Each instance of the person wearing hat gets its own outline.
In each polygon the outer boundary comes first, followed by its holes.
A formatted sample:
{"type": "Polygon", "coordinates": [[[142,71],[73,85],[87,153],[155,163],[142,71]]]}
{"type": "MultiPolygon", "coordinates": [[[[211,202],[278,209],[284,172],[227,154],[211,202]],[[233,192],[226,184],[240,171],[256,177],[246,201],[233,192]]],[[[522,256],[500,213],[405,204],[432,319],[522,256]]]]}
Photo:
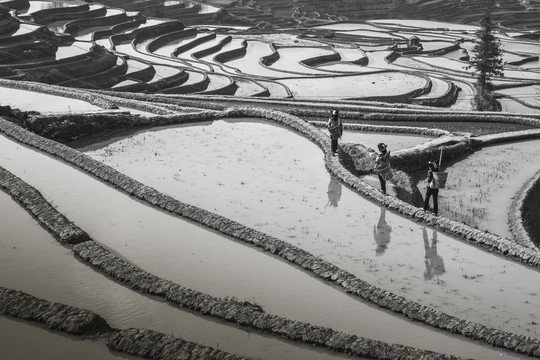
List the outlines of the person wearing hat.
{"type": "Polygon", "coordinates": [[[339,117],[339,110],[334,109],[330,118],[327,125],[330,134],[331,140],[331,148],[333,156],[335,156],[338,148],[338,139],[342,137],[343,131],[343,125],[339,117]]]}
{"type": "Polygon", "coordinates": [[[432,173],[439,171],[439,167],[436,161],[431,160],[426,164],[428,165],[427,184],[427,188],[423,208],[426,212],[429,208],[429,202],[431,197],[433,197],[433,213],[438,217],[438,196],[439,190],[437,185],[434,179],[434,174],[432,173]]]}
{"type": "Polygon", "coordinates": [[[387,145],[383,143],[377,144],[379,152],[375,160],[376,164],[375,169],[377,171],[380,183],[382,193],[386,195],[386,178],[382,176],[380,170],[387,168],[390,164],[390,151],[387,150],[387,145]]]}

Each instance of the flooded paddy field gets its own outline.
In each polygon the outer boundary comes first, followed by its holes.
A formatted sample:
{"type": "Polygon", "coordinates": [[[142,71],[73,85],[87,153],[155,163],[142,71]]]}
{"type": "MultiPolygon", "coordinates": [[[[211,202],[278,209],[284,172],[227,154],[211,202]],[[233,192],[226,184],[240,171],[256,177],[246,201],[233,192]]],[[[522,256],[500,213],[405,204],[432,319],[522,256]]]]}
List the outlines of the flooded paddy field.
{"type": "Polygon", "coordinates": [[[0,319],[0,333],[3,356],[10,359],[38,359],[48,360],[77,358],[83,360],[103,359],[104,360],[135,360],[140,358],[108,350],[104,341],[82,340],[76,337],[52,332],[38,325],[29,324],[28,322],[7,318],[2,316],[0,319]],[[29,342],[33,346],[28,346],[29,342]]]}
{"type": "MultiPolygon", "coordinates": [[[[316,359],[341,358],[327,353],[242,330],[228,324],[173,307],[159,299],[137,293],[97,273],[85,264],[74,258],[70,251],[60,245],[8,196],[2,192],[0,196],[0,204],[5,220],[0,228],[2,242],[0,254],[0,280],[2,285],[27,292],[39,297],[91,310],[103,316],[111,326],[121,328],[135,327],[148,328],[177,336],[192,341],[261,359],[316,359]]],[[[33,154],[37,159],[26,158],[30,163],[22,161],[26,157],[18,151],[17,159],[7,154],[11,144],[2,137],[2,147],[8,158],[21,165],[19,170],[5,162],[0,165],[8,167],[28,181],[35,182],[32,177],[46,174],[48,166],[59,166],[53,173],[70,170],[67,166],[38,153],[33,154]],[[36,170],[33,174],[25,171],[29,164],[36,170]]],[[[86,193],[86,186],[72,186],[72,190],[59,188],[52,175],[46,182],[38,181],[40,190],[54,202],[58,200],[58,205],[65,201],[82,205],[93,199],[106,206],[106,202],[99,202],[94,193],[86,193]],[[87,198],[83,203],[73,195],[75,190],[87,198]],[[62,195],[51,193],[50,187],[57,189],[62,195]]],[[[188,250],[179,243],[168,249],[196,260],[191,262],[196,263],[204,259],[206,264],[211,264],[209,257],[194,249],[188,250]]],[[[178,260],[151,262],[153,266],[168,266],[177,272],[183,270],[173,265],[182,263],[178,260]]],[[[128,242],[133,236],[127,232],[119,241],[124,241],[119,248],[140,247],[134,243],[128,242]]],[[[88,344],[90,354],[99,354],[105,351],[101,343],[88,344]]],[[[124,198],[133,203],[126,195],[119,194],[102,184],[108,191],[101,195],[124,198]]],[[[79,181],[100,184],[76,170],[71,170],[79,175],[79,181]]],[[[2,322],[9,328],[16,332],[18,322],[2,322]]],[[[103,226],[102,220],[96,217],[96,226],[110,229],[118,226],[103,226]]],[[[147,246],[156,247],[153,242],[141,248],[141,254],[149,251],[147,246]]],[[[163,216],[169,216],[149,208],[148,212],[163,216]]],[[[63,335],[52,333],[58,338],[57,343],[62,344],[63,335]]],[[[44,331],[44,339],[37,335],[43,342],[51,334],[44,331]]],[[[65,210],[76,210],[74,205],[69,207],[59,206],[65,210]]],[[[33,325],[24,324],[19,326],[30,330],[33,325]]],[[[20,356],[18,350],[13,348],[13,356],[20,356]]],[[[128,217],[135,214],[135,209],[126,213],[128,217]]],[[[250,256],[242,256],[238,261],[245,261],[250,256]]],[[[111,197],[109,206],[116,202],[111,197]]],[[[148,241],[148,237],[141,236],[142,240],[148,241]]],[[[188,275],[195,275],[192,268],[188,275]]],[[[237,282],[237,288],[245,285],[237,282]]],[[[164,224],[155,222],[156,227],[164,224]]],[[[110,232],[111,238],[118,238],[110,232]]],[[[126,253],[128,260],[133,257],[126,253]]],[[[160,236],[153,232],[152,237],[160,236]]],[[[191,241],[198,239],[190,236],[191,241]]],[[[102,240],[97,234],[96,240],[102,240]]]]}
{"type": "Polygon", "coordinates": [[[506,123],[482,122],[465,122],[459,121],[445,122],[423,121],[397,121],[391,122],[385,121],[361,120],[362,124],[378,125],[403,126],[418,127],[445,130],[454,133],[464,133],[478,136],[479,135],[484,135],[531,129],[533,128],[525,125],[506,123]]]}
{"type": "Polygon", "coordinates": [[[520,333],[533,334],[539,330],[531,324],[536,323],[532,287],[536,272],[496,257],[385,210],[357,196],[326,173],[320,151],[310,142],[279,127],[257,122],[253,123],[215,121],[211,124],[161,129],[99,144],[81,150],[142,182],[185,202],[202,207],[289,242],[329,261],[371,283],[454,315],[520,333]],[[436,274],[427,259],[434,244],[445,266],[445,272],[436,274]],[[495,288],[520,297],[523,301],[509,302],[506,296],[493,296],[495,288]],[[466,305],[471,298],[475,299],[474,306],[466,305]],[[495,318],[492,313],[494,308],[499,309],[495,318]]]}
{"type": "Polygon", "coordinates": [[[0,97],[2,100],[2,105],[8,105],[13,108],[22,109],[25,111],[36,111],[41,113],[60,112],[78,112],[102,110],[99,106],[94,105],[85,101],[74,99],[69,99],[65,97],[48,94],[0,86],[0,97]]]}
{"type": "MultiPolygon", "coordinates": [[[[253,117],[103,134],[83,139],[69,146],[172,198],[219,215],[290,244],[383,290],[456,318],[539,340],[538,271],[459,239],[360,196],[329,173],[330,156],[313,142],[288,129],[253,117]]],[[[106,23],[84,24],[73,33],[82,41],[67,41],[47,60],[110,55],[96,50],[94,44],[103,45],[114,54],[107,58],[113,67],[87,77],[99,84],[106,76],[112,85],[94,85],[90,88],[114,89],[118,84],[147,84],[146,92],[172,91],[158,86],[163,80],[189,74],[182,86],[203,83],[209,92],[244,83],[234,97],[262,96],[298,99],[316,105],[319,101],[380,99],[407,104],[435,104],[458,87],[442,110],[473,110],[474,80],[467,67],[477,25],[418,20],[381,20],[317,23],[322,25],[279,31],[262,22],[257,31],[250,27],[186,27],[195,34],[189,39],[162,41],[169,33],[185,27],[178,21],[159,19],[91,3],[88,11],[105,10],[106,23]],[[184,52],[174,54],[175,49],[189,43],[184,52]],[[128,22],[111,24],[113,16],[128,22]],[[137,78],[145,69],[148,80],[137,78]],[[90,41],[99,32],[100,40],[90,41]]],[[[110,252],[148,273],[221,299],[233,298],[259,305],[266,313],[371,339],[473,359],[526,359],[526,357],[417,322],[346,293],[340,283],[328,282],[270,252],[153,207],[101,181],[78,168],[0,135],[0,165],[37,189],[47,201],[110,252]]],[[[0,286],[21,290],[44,299],[95,311],[116,328],[146,328],[254,359],[314,360],[354,358],[269,334],[171,305],[161,297],[142,294],[100,273],[74,256],[5,193],[0,191],[0,286]]],[[[448,185],[440,195],[441,216],[511,239],[508,223],[508,207],[520,187],[538,172],[539,140],[528,140],[485,147],[463,159],[444,165],[449,174],[448,185]]],[[[134,359],[107,349],[104,341],[70,337],[26,322],[0,317],[0,349],[10,359],[134,359]]],[[[495,79],[503,110],[527,114],[538,113],[538,39],[522,39],[523,31],[500,33],[506,61],[517,63],[505,69],[505,78],[495,79]]],[[[101,112],[101,107],[67,97],[0,87],[0,105],[43,114],[101,112]]],[[[443,121],[363,121],[365,110],[352,123],[434,128],[472,137],[534,128],[506,123],[443,121]]],[[[339,143],[360,144],[373,149],[382,141],[394,152],[423,144],[435,138],[407,134],[347,131],[339,143]]],[[[171,118],[199,110],[207,116],[213,100],[198,94],[190,99],[176,99],[178,111],[170,111],[171,118]]],[[[28,20],[35,11],[58,8],[64,15],[74,3],[33,1],[18,14],[28,20]]],[[[186,8],[197,7],[197,14],[213,13],[230,0],[214,0],[204,4],[188,1],[186,8]]],[[[11,33],[15,38],[37,33],[40,26],[27,23],[11,33]]],[[[156,114],[115,104],[112,109],[128,110],[146,118],[156,114]]],[[[424,171],[413,174],[418,192],[424,194],[424,171]]],[[[377,192],[379,185],[375,173],[360,178],[377,192]]],[[[280,16],[298,16],[297,9],[283,3],[280,16]]],[[[61,19],[48,25],[60,34],[70,21],[61,19]]],[[[396,185],[389,184],[389,197],[397,196],[396,185]]],[[[182,5],[178,0],[163,4],[170,9],[182,5]]],[[[299,120],[315,120],[316,111],[299,120]]],[[[218,12],[215,18],[230,15],[218,12]]]]}
{"type": "Polygon", "coordinates": [[[447,216],[469,225],[490,231],[504,237],[511,238],[508,222],[503,220],[509,212],[511,200],[525,182],[532,178],[538,170],[533,164],[538,164],[540,160],[540,140],[530,140],[490,146],[477,151],[463,160],[446,168],[446,170],[454,179],[441,194],[440,203],[442,213],[447,216]]]}
{"type": "MultiPolygon", "coordinates": [[[[222,296],[234,296],[255,301],[270,312],[363,335],[445,352],[472,354],[481,359],[488,359],[500,352],[445,333],[434,331],[371,307],[313,279],[281,261],[226,240],[208,242],[216,234],[200,229],[191,229],[191,225],[136,202],[76,170],[29,149],[24,149],[19,145],[3,140],[2,149],[6,157],[1,164],[32,184],[62,212],[69,213],[71,218],[97,241],[134,263],[158,275],[222,296]],[[60,186],[54,179],[59,173],[73,187],[60,186]],[[176,229],[168,228],[164,219],[183,227],[176,229]],[[269,279],[259,278],[265,274],[272,275],[269,279]],[[56,175],[48,177],[47,172],[56,175]],[[250,279],[257,280],[250,284],[250,279]]],[[[140,326],[153,328],[214,346],[219,342],[219,347],[235,353],[244,353],[259,358],[309,359],[318,357],[310,351],[303,354],[303,347],[294,352],[286,345],[263,345],[254,334],[249,334],[249,342],[221,339],[219,322],[210,321],[211,329],[204,325],[208,320],[175,309],[159,301],[154,305],[152,299],[132,292],[95,273],[76,260],[64,249],[50,240],[26,247],[24,256],[42,257],[32,264],[43,268],[20,272],[16,255],[3,252],[9,260],[1,263],[19,275],[2,272],[7,277],[6,284],[52,300],[61,298],[63,302],[91,309],[105,316],[113,326],[140,326]],[[48,274],[59,287],[36,280],[35,273],[48,274]],[[51,253],[45,257],[43,246],[49,246],[51,253]],[[114,301],[101,299],[115,293],[114,301]],[[86,284],[82,289],[72,284],[86,284]],[[62,276],[72,277],[63,281],[62,276]],[[262,355],[271,349],[267,357],[262,355]]],[[[226,326],[226,339],[233,337],[235,330],[226,326]]],[[[19,209],[14,215],[32,219],[19,209]]],[[[16,205],[10,200],[1,203],[7,206],[16,205]]],[[[321,358],[331,358],[324,351],[321,358]]],[[[35,230],[44,232],[39,226],[34,225],[35,230]]]]}

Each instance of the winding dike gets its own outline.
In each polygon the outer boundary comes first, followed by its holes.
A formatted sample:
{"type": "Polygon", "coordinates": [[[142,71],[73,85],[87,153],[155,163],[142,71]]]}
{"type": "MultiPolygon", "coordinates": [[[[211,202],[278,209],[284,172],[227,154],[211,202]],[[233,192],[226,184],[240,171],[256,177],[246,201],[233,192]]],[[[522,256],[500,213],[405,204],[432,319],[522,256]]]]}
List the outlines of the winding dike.
{"type": "MultiPolygon", "coordinates": [[[[485,343],[520,353],[540,357],[540,341],[526,336],[511,333],[457,318],[409,300],[369,284],[328,262],[292,245],[218,215],[191,205],[183,203],[142,184],[87,156],[62,144],[35,135],[5,120],[0,119],[0,131],[10,138],[60,158],[74,165],[142,201],[210,228],[276,255],[320,278],[340,286],[348,293],[411,319],[485,343]]],[[[154,276],[117,257],[91,240],[78,242],[71,247],[76,255],[95,269],[138,291],[162,297],[174,304],[266,333],[286,338],[293,341],[304,342],[330,349],[350,355],[380,359],[455,359],[455,357],[345,334],[330,329],[290,320],[266,313],[256,304],[230,299],[219,299],[154,276]]],[[[282,124],[308,138],[324,151],[327,169],[340,180],[361,195],[383,206],[474,244],[488,248],[534,267],[540,265],[540,257],[536,251],[443,217],[438,217],[394,198],[381,195],[379,191],[364,182],[344,168],[338,158],[331,156],[329,137],[311,125],[294,116],[276,111],[257,108],[245,107],[205,113],[210,117],[202,120],[191,114],[173,116],[176,121],[207,121],[211,118],[240,117],[251,117],[264,118],[282,124]]],[[[36,214],[56,212],[53,208],[42,204],[39,199],[27,199],[32,193],[28,185],[7,172],[3,172],[1,186],[38,219],[36,214]]],[[[59,228],[49,227],[50,231],[60,240],[59,228]]]]}
{"type": "MultiPolygon", "coordinates": [[[[457,360],[461,358],[396,344],[389,344],[384,342],[346,334],[328,328],[288,319],[267,313],[259,306],[246,301],[240,301],[233,298],[217,298],[160,278],[151,274],[116,256],[90,239],[73,245],[64,244],[72,249],[74,255],[99,272],[141,293],[158,296],[179,307],[196,311],[203,315],[210,316],[293,341],[311,344],[353,356],[380,359],[419,359],[427,356],[431,359],[457,360]]],[[[165,348],[161,341],[171,339],[149,330],[133,329],[119,333],[115,332],[108,336],[107,342],[113,349],[131,354],[158,359],[177,359],[176,354],[169,357],[158,356],[159,350],[165,348]]],[[[34,216],[38,213],[47,213],[50,218],[59,217],[57,211],[51,206],[30,186],[1,167],[1,188],[9,193],[34,216]]],[[[5,293],[0,292],[0,313],[9,316],[43,322],[44,317],[38,315],[30,317],[26,314],[34,314],[35,302],[20,301],[29,295],[7,289],[5,293]]],[[[72,319],[68,323],[78,323],[74,326],[89,327],[81,320],[92,316],[87,315],[72,319]]],[[[100,319],[99,325],[92,328],[94,332],[106,331],[108,326],[100,319]]],[[[60,317],[60,324],[51,321],[51,329],[64,329],[64,318],[60,317]]],[[[60,240],[59,228],[48,228],[54,237],[60,240]]],[[[62,312],[65,305],[59,308],[51,308],[62,312]]],[[[308,253],[304,259],[310,261],[308,253]]]]}
{"type": "Polygon", "coordinates": [[[38,298],[20,291],[0,287],[0,314],[10,317],[41,323],[49,330],[59,331],[86,338],[105,337],[107,346],[113,350],[150,359],[159,359],[163,360],[174,359],[204,359],[227,360],[248,360],[248,358],[235,355],[216,349],[191,342],[152,330],[131,328],[123,330],[111,328],[102,317],[90,311],[38,298]]]}
{"type": "Polygon", "coordinates": [[[509,213],[510,228],[515,240],[520,243],[527,244],[532,241],[536,246],[540,245],[540,224],[538,220],[540,217],[540,209],[537,207],[540,202],[540,170],[525,184],[522,187],[516,195],[511,205],[509,213]]]}
{"type": "Polygon", "coordinates": [[[40,323],[44,324],[47,329],[60,331],[75,335],[96,335],[96,334],[110,331],[111,329],[105,320],[98,315],[89,311],[68,306],[63,304],[51,302],[32,296],[23,292],[10,289],[4,287],[0,287],[0,314],[7,316],[40,323]]]}

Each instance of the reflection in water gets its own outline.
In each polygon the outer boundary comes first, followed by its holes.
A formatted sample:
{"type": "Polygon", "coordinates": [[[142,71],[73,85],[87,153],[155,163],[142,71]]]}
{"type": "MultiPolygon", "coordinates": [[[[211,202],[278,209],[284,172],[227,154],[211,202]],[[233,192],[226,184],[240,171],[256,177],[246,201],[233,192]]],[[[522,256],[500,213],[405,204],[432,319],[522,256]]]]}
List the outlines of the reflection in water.
{"type": "Polygon", "coordinates": [[[385,251],[390,240],[390,236],[391,228],[386,222],[385,215],[386,211],[385,208],[381,208],[381,213],[377,225],[374,225],[373,233],[374,235],[374,239],[377,245],[376,251],[376,255],[382,255],[385,251]]]}
{"type": "Polygon", "coordinates": [[[342,185],[340,181],[336,178],[332,176],[331,176],[327,191],[329,203],[327,204],[336,207],[338,206],[338,202],[340,201],[342,193],[342,185]]]}
{"type": "Polygon", "coordinates": [[[427,230],[424,226],[423,231],[423,237],[425,248],[425,262],[426,270],[424,273],[424,280],[431,280],[435,275],[437,278],[437,283],[439,283],[439,275],[445,274],[445,269],[443,260],[441,256],[437,254],[437,233],[434,229],[432,238],[431,247],[429,244],[427,230]]]}

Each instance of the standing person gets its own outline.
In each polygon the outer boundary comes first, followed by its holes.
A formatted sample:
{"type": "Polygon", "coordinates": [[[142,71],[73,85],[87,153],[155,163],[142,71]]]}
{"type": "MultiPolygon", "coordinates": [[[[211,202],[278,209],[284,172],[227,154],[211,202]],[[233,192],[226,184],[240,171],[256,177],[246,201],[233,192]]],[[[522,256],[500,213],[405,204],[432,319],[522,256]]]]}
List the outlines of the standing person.
{"type": "Polygon", "coordinates": [[[339,117],[339,110],[334,109],[330,118],[328,122],[328,130],[330,134],[331,140],[331,147],[333,156],[335,156],[338,148],[338,139],[342,137],[343,131],[343,125],[339,117]]]}
{"type": "Polygon", "coordinates": [[[383,143],[379,143],[378,145],[379,154],[377,154],[375,170],[377,171],[380,183],[382,193],[386,195],[386,174],[390,174],[390,171],[383,174],[381,172],[382,169],[385,169],[390,166],[390,151],[387,150],[387,145],[383,143]]]}
{"type": "Polygon", "coordinates": [[[427,211],[429,209],[429,205],[430,197],[433,197],[433,211],[435,216],[438,216],[438,195],[439,191],[438,186],[434,180],[434,172],[439,172],[439,167],[436,161],[430,160],[428,163],[427,186],[426,194],[424,202],[424,206],[423,209],[427,211]]]}

